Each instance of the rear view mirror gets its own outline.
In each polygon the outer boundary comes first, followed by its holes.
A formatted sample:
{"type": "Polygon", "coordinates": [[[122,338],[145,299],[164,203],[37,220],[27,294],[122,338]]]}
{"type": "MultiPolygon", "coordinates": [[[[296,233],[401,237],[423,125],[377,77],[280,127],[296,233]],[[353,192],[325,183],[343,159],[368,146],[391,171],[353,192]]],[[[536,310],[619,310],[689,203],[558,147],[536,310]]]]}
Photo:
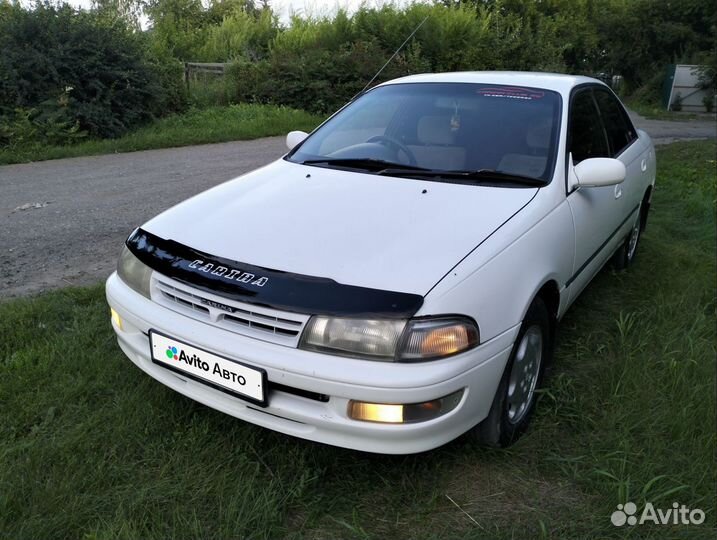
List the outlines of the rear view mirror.
{"type": "Polygon", "coordinates": [[[574,172],[580,187],[595,187],[615,185],[623,182],[626,176],[626,167],[620,160],[611,158],[590,158],[582,161],[574,167],[574,172]]]}
{"type": "Polygon", "coordinates": [[[305,140],[308,135],[306,132],[300,131],[291,131],[286,137],[286,144],[289,150],[291,150],[299,144],[305,140]]]}

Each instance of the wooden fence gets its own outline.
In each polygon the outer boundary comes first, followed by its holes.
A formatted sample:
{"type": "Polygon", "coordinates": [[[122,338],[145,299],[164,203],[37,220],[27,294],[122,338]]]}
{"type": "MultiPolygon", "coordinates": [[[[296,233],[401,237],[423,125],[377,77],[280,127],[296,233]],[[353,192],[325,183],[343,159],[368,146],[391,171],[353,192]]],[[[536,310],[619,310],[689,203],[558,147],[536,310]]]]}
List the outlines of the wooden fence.
{"type": "Polygon", "coordinates": [[[188,88],[189,87],[190,79],[196,81],[199,74],[205,75],[206,74],[212,76],[225,76],[226,70],[228,63],[206,63],[184,62],[184,81],[188,88]]]}

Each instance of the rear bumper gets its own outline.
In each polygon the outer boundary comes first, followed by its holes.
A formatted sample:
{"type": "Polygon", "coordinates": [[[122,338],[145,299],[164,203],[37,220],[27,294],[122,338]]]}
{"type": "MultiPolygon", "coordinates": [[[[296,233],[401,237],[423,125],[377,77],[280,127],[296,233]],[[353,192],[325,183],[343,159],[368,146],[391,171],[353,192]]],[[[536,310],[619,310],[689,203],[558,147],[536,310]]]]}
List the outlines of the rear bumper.
{"type": "Polygon", "coordinates": [[[327,444],[365,451],[390,454],[408,454],[428,450],[449,442],[480,422],[487,415],[519,327],[514,328],[468,352],[442,361],[413,364],[400,364],[355,360],[310,352],[242,336],[187,317],[146,299],[132,290],[114,274],[107,280],[106,291],[108,303],[122,317],[122,330],[113,323],[120,347],[133,363],[156,380],[194,400],[240,419],[283,433],[327,444]],[[148,333],[150,328],[225,357],[265,369],[270,383],[330,397],[327,402],[274,388],[269,392],[267,408],[262,408],[151,363],[148,333]],[[352,399],[380,403],[418,403],[443,397],[460,390],[464,391],[459,406],[443,416],[428,421],[410,424],[381,424],[352,420],[347,415],[348,400],[352,399]]]}

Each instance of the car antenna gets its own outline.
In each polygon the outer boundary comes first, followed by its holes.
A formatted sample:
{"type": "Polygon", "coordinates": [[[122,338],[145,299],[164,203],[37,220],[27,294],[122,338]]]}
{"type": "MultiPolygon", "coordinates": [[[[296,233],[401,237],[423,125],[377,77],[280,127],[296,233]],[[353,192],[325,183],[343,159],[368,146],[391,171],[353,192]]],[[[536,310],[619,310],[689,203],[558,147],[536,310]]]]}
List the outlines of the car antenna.
{"type": "Polygon", "coordinates": [[[430,16],[426,16],[416,27],[411,33],[397,49],[393,54],[359,93],[358,93],[350,100],[353,101],[357,97],[365,92],[370,86],[397,55],[402,49],[416,33],[429,17],[430,16]]]}

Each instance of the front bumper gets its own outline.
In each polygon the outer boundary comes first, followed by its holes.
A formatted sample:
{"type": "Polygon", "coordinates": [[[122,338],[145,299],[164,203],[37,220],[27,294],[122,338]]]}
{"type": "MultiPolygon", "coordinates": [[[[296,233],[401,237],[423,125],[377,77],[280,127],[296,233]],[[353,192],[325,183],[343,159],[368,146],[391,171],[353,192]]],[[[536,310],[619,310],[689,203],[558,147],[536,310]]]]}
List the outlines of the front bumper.
{"type": "Polygon", "coordinates": [[[486,417],[518,331],[515,327],[470,351],[444,360],[412,364],[387,363],[336,357],[275,344],[247,337],[189,318],[145,298],[126,286],[116,274],[112,274],[105,285],[108,303],[122,317],[122,329],[112,322],[121,349],[138,367],[163,384],[203,404],[243,420],[287,434],[332,445],[365,451],[389,454],[408,454],[432,449],[453,440],[486,417]],[[225,357],[265,369],[270,383],[275,385],[270,391],[266,408],[259,407],[158,366],[151,361],[148,333],[150,328],[225,357]],[[428,421],[409,424],[382,424],[352,420],[347,414],[348,401],[352,399],[378,403],[421,403],[446,396],[463,389],[463,396],[458,406],[447,414],[428,421]],[[303,393],[328,396],[328,400],[320,400],[296,394],[303,393]],[[277,385],[300,391],[293,392],[276,389],[277,385]]]}

